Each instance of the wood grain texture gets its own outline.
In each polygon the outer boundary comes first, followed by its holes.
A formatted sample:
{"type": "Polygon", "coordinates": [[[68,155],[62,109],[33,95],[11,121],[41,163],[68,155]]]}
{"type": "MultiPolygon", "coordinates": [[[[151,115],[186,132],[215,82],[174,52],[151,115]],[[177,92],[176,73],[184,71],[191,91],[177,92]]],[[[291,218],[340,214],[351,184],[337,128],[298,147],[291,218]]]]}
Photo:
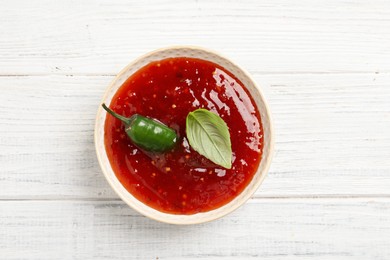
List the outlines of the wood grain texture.
{"type": "Polygon", "coordinates": [[[0,11],[0,259],[304,259],[390,259],[390,24],[390,2],[385,0],[364,1],[310,0],[240,1],[197,0],[193,1],[60,0],[2,1],[0,11]],[[179,227],[158,223],[140,216],[118,199],[106,182],[97,163],[93,141],[94,118],[102,95],[115,74],[132,60],[148,51],[165,46],[182,44],[198,45],[217,50],[250,71],[262,87],[270,104],[276,131],[276,151],[269,175],[253,198],[235,213],[215,222],[191,227],[179,227]]]}
{"type": "Polygon", "coordinates": [[[264,1],[251,0],[245,1],[217,1],[213,0],[179,1],[170,0],[160,1],[117,1],[103,0],[99,1],[89,0],[80,2],[68,0],[62,1],[40,0],[36,2],[16,0],[3,5],[0,12],[0,70],[3,75],[12,74],[91,74],[98,75],[117,72],[131,60],[148,51],[165,46],[185,44],[206,46],[222,52],[250,70],[270,73],[291,72],[390,72],[390,13],[389,2],[385,0],[367,1],[362,0],[354,1],[323,0],[317,1],[303,0],[293,4],[288,0],[264,1]]]}
{"type": "MultiPolygon", "coordinates": [[[[390,86],[390,74],[319,74],[263,75],[255,74],[255,78],[262,86],[269,100],[275,123],[276,135],[276,151],[271,171],[256,196],[319,196],[323,195],[364,196],[390,196],[390,159],[390,86]]],[[[3,115],[0,119],[0,144],[4,149],[0,149],[0,198],[77,198],[116,198],[105,180],[97,163],[93,141],[93,132],[95,115],[102,95],[113,76],[66,76],[47,76],[0,77],[0,110],[3,115]]]]}
{"type": "Polygon", "coordinates": [[[174,226],[156,222],[139,215],[127,207],[124,203],[116,201],[90,201],[85,202],[63,201],[18,201],[0,202],[0,222],[3,226],[0,230],[0,254],[2,259],[158,259],[271,259],[388,259],[390,255],[388,243],[390,236],[390,199],[367,200],[349,199],[256,199],[247,204],[241,209],[230,215],[214,222],[192,226],[174,226]]]}

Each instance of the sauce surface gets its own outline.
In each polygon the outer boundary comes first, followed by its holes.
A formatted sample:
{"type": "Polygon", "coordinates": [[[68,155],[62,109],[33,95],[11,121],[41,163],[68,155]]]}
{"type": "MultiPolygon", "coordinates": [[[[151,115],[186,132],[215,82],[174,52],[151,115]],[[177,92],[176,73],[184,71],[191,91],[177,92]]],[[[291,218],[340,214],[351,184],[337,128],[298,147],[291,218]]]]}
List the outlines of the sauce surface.
{"type": "Polygon", "coordinates": [[[172,151],[162,154],[146,154],[133,144],[125,133],[124,124],[108,114],[105,123],[105,146],[110,163],[120,182],[131,194],[144,203],[160,211],[175,214],[192,214],[209,211],[225,205],[241,193],[253,177],[261,160],[263,141],[262,129],[259,112],[248,92],[239,80],[219,65],[200,59],[181,57],[153,62],[140,69],[125,82],[113,97],[110,108],[127,118],[136,113],[158,120],[177,131],[179,138],[178,144],[172,151]],[[233,157],[231,170],[214,164],[190,148],[185,134],[186,114],[199,108],[205,108],[219,115],[228,125],[231,138],[233,157]]]}

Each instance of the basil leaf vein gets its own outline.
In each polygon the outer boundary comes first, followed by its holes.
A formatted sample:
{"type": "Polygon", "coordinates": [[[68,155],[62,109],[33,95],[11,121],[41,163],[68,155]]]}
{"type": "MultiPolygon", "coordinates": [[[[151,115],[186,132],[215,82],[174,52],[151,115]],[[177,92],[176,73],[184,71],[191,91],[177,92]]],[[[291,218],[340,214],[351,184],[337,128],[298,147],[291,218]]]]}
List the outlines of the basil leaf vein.
{"type": "Polygon", "coordinates": [[[216,164],[224,167],[230,169],[232,165],[232,154],[230,134],[227,125],[223,119],[217,115],[205,109],[198,109],[187,114],[186,123],[186,132],[189,143],[194,150],[216,164]]]}

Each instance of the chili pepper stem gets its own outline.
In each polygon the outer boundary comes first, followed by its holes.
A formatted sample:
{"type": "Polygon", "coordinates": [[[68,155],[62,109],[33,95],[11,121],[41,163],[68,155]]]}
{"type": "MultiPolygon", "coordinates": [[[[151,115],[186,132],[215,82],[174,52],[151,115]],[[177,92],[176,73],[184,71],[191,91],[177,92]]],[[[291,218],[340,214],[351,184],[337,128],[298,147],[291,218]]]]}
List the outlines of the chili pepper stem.
{"type": "Polygon", "coordinates": [[[120,115],[116,113],[109,108],[103,103],[102,106],[107,112],[116,118],[120,120],[127,125],[128,124],[129,124],[131,120],[130,119],[120,115]]]}

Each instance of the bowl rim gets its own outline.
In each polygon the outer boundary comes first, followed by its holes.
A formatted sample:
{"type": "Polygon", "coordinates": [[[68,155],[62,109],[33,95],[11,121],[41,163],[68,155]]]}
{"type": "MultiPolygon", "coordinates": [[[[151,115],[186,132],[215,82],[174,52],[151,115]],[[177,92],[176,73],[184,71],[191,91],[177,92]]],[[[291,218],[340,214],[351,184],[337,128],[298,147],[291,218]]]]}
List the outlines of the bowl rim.
{"type": "MultiPolygon", "coordinates": [[[[190,45],[174,45],[153,50],[138,57],[125,66],[112,80],[106,89],[99,105],[96,115],[94,129],[94,138],[95,150],[100,167],[108,183],[115,192],[126,204],[139,213],[151,219],[168,224],[184,225],[199,224],[209,222],[220,218],[235,211],[249,200],[260,186],[268,173],[274,152],[275,135],[272,117],[268,103],[264,96],[263,92],[249,72],[236,63],[218,52],[203,47],[190,45]],[[186,49],[200,51],[214,55],[230,63],[243,73],[253,85],[259,94],[264,110],[261,111],[257,104],[255,104],[258,109],[260,114],[263,112],[268,122],[268,154],[263,154],[254,176],[260,173],[260,176],[258,180],[245,197],[241,199],[239,203],[234,204],[221,213],[215,215],[211,215],[207,220],[194,218],[190,221],[174,221],[159,217],[136,206],[129,199],[129,195],[147,207],[164,215],[187,216],[194,216],[209,213],[228,205],[241,195],[249,185],[253,182],[254,178],[248,183],[244,190],[229,202],[213,210],[189,215],[172,214],[159,211],[142,202],[135,197],[126,189],[127,195],[118,190],[106,169],[101,156],[108,156],[104,148],[104,154],[100,154],[98,147],[99,143],[98,129],[99,127],[99,118],[103,110],[101,104],[104,103],[115,84],[128,70],[141,61],[146,58],[151,57],[158,53],[173,50],[186,49]],[[259,172],[259,168],[263,164],[261,172],[259,172]]],[[[264,128],[263,117],[260,115],[263,127],[264,128]]],[[[114,173],[116,180],[122,185],[114,173]]],[[[247,91],[252,95],[251,91],[247,91]]],[[[112,97],[109,101],[111,103],[112,97]]],[[[144,66],[141,66],[138,70],[144,66]]],[[[112,167],[109,165],[112,171],[112,167]]]]}

